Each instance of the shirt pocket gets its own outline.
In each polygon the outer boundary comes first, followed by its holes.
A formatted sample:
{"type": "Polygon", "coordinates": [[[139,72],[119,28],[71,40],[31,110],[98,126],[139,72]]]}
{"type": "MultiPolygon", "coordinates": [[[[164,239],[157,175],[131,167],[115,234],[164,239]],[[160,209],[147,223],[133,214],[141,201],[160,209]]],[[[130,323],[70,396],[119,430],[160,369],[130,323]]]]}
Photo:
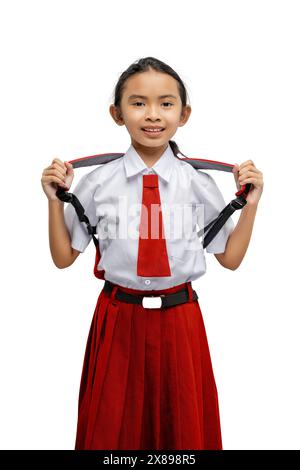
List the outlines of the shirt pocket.
{"type": "Polygon", "coordinates": [[[115,239],[119,237],[118,236],[120,220],[119,216],[114,210],[110,209],[111,210],[105,210],[99,218],[98,228],[98,233],[101,240],[115,239]]]}
{"type": "Polygon", "coordinates": [[[197,212],[196,214],[197,203],[186,203],[179,206],[179,210],[176,210],[170,214],[170,237],[168,247],[169,256],[175,260],[178,261],[184,262],[194,256],[196,251],[202,250],[202,244],[197,234],[198,229],[197,224],[197,212]]]}

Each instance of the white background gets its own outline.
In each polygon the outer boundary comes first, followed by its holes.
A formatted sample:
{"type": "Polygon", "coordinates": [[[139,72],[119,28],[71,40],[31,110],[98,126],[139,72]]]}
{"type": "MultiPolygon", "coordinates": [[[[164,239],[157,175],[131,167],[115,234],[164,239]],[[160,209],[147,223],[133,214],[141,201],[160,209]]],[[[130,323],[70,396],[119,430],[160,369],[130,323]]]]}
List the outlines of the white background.
{"type": "MultiPolygon", "coordinates": [[[[0,445],[2,449],[73,449],[75,440],[79,382],[89,326],[103,282],[93,276],[95,250],[93,242],[69,269],[59,271],[52,262],[48,241],[48,204],[40,182],[43,170],[56,157],[67,160],[99,153],[126,151],[130,143],[126,128],[117,126],[108,112],[117,78],[134,60],[151,55],[164,61],[174,68],[186,83],[193,111],[189,122],[173,136],[182,151],[191,157],[241,163],[251,158],[264,175],[265,187],[259,205],[249,250],[237,271],[224,270],[212,254],[207,254],[207,273],[194,283],[206,326],[219,397],[224,449],[300,449],[299,368],[299,243],[298,204],[300,96],[299,42],[299,2],[288,0],[171,1],[155,2],[127,1],[1,1],[0,18],[1,69],[1,228],[1,356],[0,445]]],[[[214,171],[213,175],[228,203],[236,191],[233,175],[214,171]]],[[[83,171],[77,170],[73,188],[83,171]]],[[[237,222],[239,215],[237,211],[232,218],[237,222]]]]}

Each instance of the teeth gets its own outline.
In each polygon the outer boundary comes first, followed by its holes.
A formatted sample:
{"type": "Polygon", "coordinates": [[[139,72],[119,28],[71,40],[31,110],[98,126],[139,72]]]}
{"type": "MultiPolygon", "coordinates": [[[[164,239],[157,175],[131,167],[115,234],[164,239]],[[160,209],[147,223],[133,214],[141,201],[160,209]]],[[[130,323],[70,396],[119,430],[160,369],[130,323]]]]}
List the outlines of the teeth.
{"type": "Polygon", "coordinates": [[[144,128],[144,130],[152,132],[158,132],[164,130],[162,128],[160,129],[150,129],[144,128]]]}

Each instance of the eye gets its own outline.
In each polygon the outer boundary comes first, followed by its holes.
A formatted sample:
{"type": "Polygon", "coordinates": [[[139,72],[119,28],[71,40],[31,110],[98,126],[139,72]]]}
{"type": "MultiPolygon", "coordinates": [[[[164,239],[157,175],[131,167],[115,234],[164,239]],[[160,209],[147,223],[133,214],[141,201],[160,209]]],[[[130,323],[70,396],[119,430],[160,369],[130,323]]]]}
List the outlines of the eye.
{"type": "MultiPolygon", "coordinates": [[[[142,105],[145,103],[141,102],[135,102],[131,104],[134,106],[141,107],[138,105],[142,105]]],[[[166,107],[170,107],[174,106],[174,104],[170,102],[165,102],[161,104],[166,105],[171,105],[169,106],[163,106],[166,107]]]]}

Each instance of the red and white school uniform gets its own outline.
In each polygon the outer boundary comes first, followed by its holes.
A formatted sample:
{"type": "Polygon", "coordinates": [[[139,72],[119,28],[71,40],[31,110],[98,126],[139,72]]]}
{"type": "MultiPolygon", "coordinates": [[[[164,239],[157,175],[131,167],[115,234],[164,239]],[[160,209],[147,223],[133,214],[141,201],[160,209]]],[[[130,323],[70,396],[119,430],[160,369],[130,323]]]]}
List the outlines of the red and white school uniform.
{"type": "MultiPolygon", "coordinates": [[[[215,218],[226,205],[220,190],[211,176],[176,158],[169,146],[153,167],[149,169],[131,144],[123,157],[100,166],[83,176],[73,191],[83,206],[92,226],[96,224],[101,257],[97,268],[116,287],[110,295],[102,289],[95,308],[86,347],[79,394],[78,419],[75,449],[221,449],[222,445],[217,392],[201,310],[197,300],[165,308],[149,308],[117,300],[115,296],[117,290],[140,295],[173,293],[185,287],[191,292],[191,283],[206,272],[205,254],[196,230],[215,218]],[[170,272],[170,276],[146,277],[137,275],[137,264],[143,183],[143,175],[157,174],[170,272]]],[[[92,239],[70,203],[65,210],[65,219],[74,249],[83,253],[92,239]]],[[[234,228],[234,222],[230,218],[205,250],[210,253],[224,253],[227,240],[234,228]]]]}

